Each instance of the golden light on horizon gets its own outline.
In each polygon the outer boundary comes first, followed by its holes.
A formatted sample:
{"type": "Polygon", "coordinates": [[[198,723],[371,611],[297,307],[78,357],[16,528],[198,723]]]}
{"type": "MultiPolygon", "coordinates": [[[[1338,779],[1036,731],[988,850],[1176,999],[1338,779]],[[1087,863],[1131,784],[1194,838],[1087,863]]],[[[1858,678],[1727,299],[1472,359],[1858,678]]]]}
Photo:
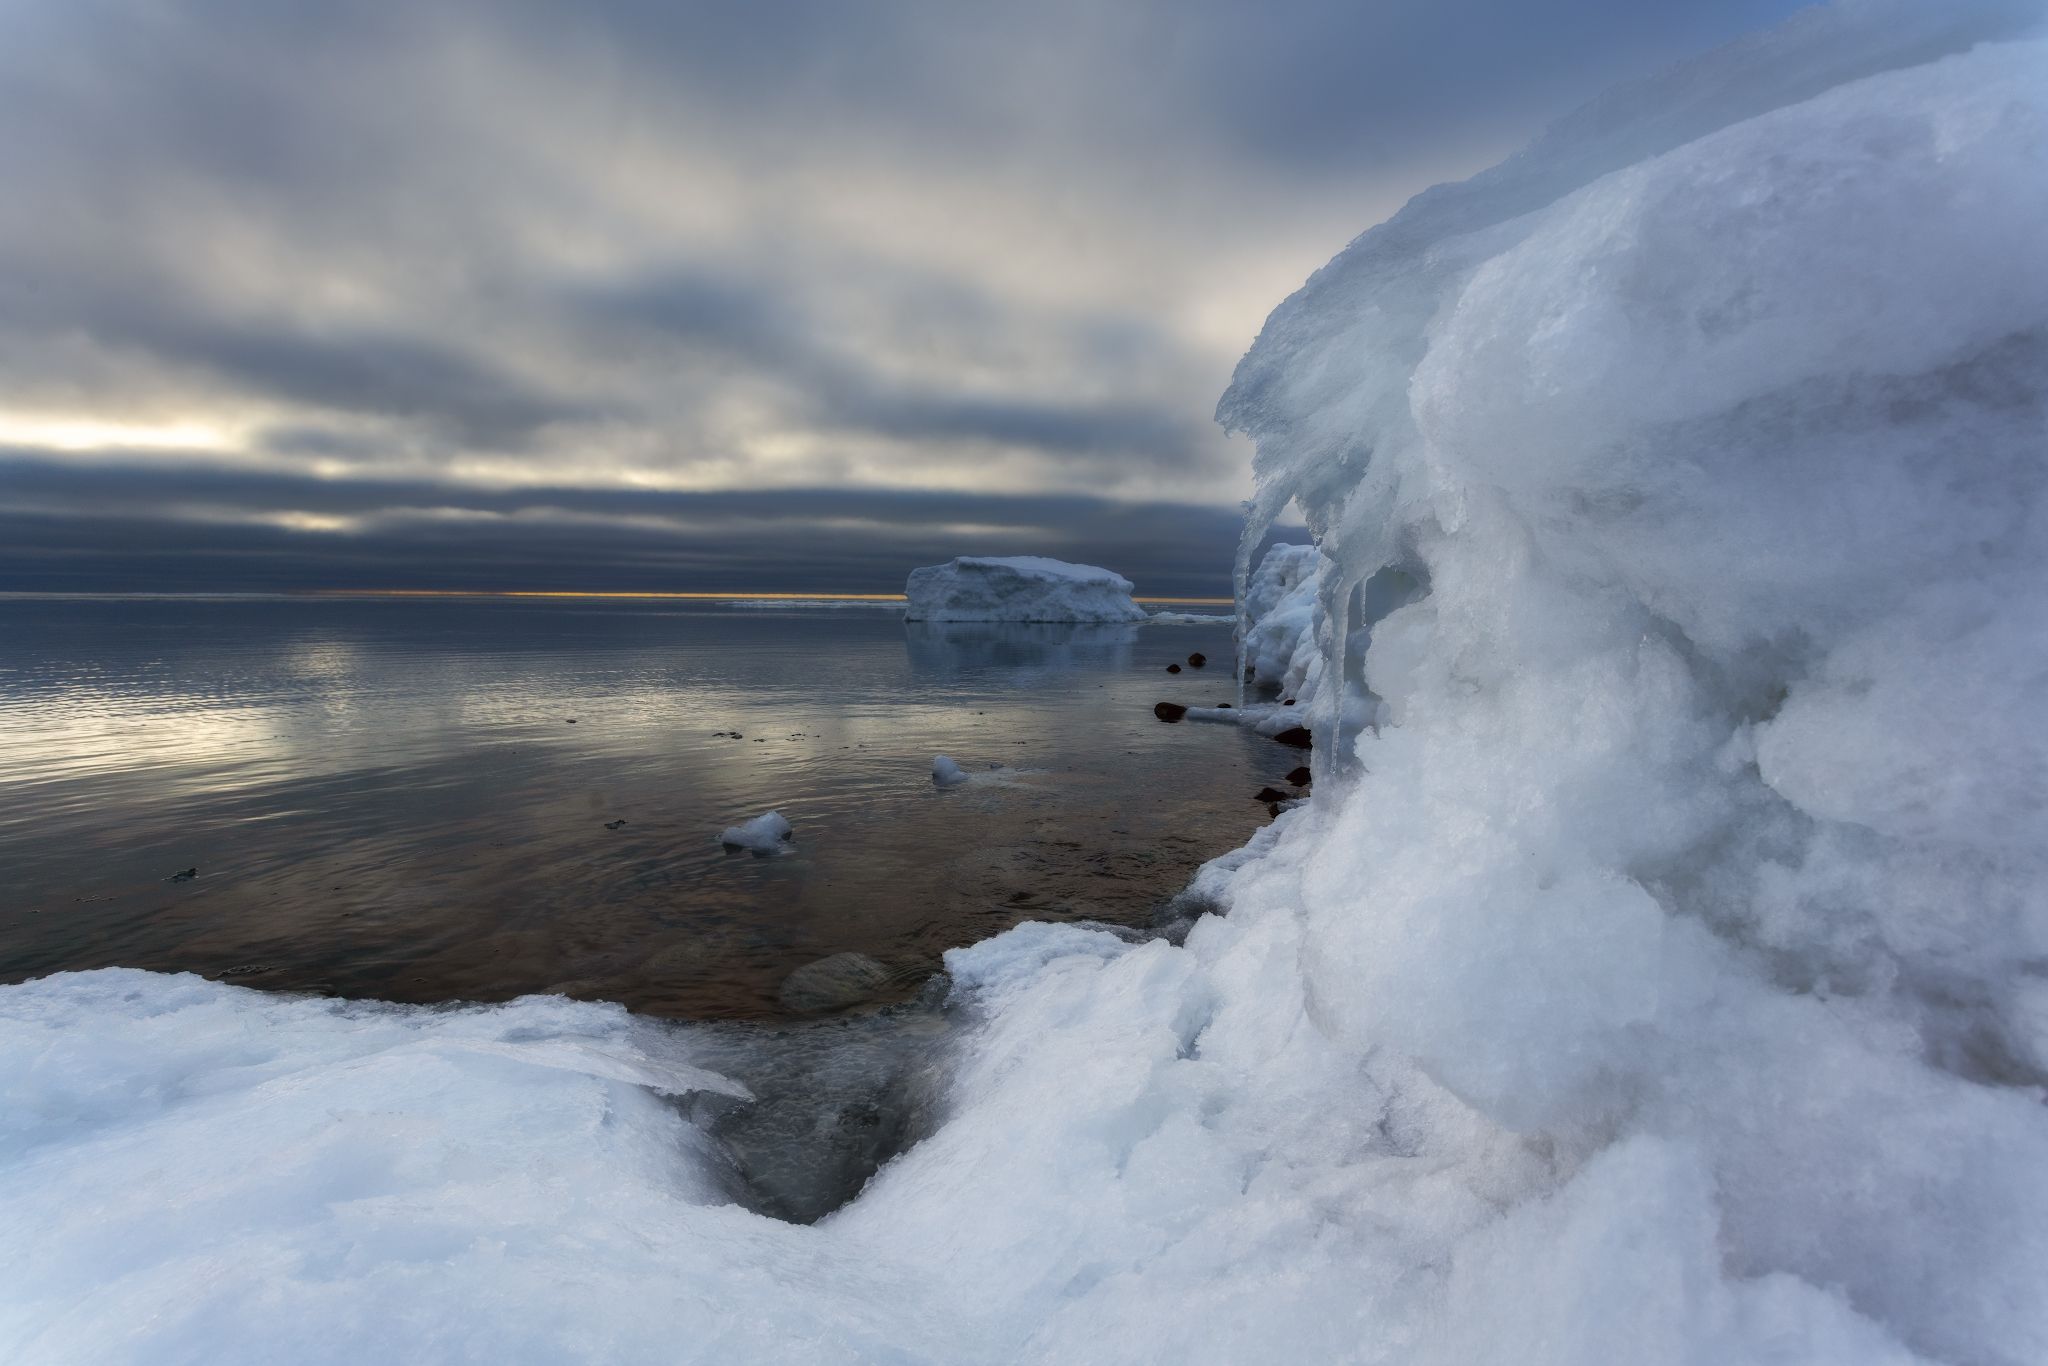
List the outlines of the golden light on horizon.
{"type": "Polygon", "coordinates": [[[0,412],[0,444],[38,447],[68,452],[132,449],[178,450],[217,450],[239,446],[235,438],[220,427],[197,421],[158,422],[118,422],[80,417],[58,417],[0,412]]]}

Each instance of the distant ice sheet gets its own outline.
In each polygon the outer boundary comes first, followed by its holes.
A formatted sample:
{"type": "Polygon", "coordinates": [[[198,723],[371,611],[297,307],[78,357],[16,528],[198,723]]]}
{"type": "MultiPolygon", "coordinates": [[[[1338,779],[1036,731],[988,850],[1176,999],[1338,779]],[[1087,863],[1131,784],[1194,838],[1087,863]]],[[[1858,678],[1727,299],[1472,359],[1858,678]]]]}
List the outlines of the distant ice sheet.
{"type": "Polygon", "coordinates": [[[863,610],[898,612],[905,610],[908,604],[901,600],[859,600],[824,598],[775,598],[771,599],[730,599],[722,601],[724,606],[735,609],[756,610],[863,610]]]}
{"type": "Polygon", "coordinates": [[[1132,600],[1132,582],[1107,569],[1036,556],[1009,557],[959,557],[945,564],[914,569],[906,584],[909,620],[940,622],[1101,623],[1143,622],[1148,614],[1132,600]]]}

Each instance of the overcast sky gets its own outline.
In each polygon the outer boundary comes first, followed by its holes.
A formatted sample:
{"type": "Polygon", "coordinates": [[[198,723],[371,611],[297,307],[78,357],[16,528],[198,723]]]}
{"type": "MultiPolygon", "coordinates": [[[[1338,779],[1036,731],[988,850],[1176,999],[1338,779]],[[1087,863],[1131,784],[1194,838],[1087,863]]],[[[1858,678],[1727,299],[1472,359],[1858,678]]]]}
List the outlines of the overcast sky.
{"type": "Polygon", "coordinates": [[[1797,7],[1782,0],[1046,0],[1009,4],[771,0],[551,4],[470,0],[15,0],[0,6],[0,589],[257,589],[323,587],[895,590],[908,567],[959,553],[1040,552],[1112,564],[1152,593],[1222,593],[1250,452],[1210,422],[1215,399],[1268,310],[1346,242],[1427,184],[1479,169],[1600,88],[1773,21],[1797,7]]]}

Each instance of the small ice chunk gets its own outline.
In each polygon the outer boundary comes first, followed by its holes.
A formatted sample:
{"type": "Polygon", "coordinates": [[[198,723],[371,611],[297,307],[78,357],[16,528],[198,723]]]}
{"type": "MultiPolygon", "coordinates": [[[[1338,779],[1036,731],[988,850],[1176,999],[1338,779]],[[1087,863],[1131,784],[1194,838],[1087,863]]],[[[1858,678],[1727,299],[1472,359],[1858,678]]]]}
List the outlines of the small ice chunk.
{"type": "Polygon", "coordinates": [[[724,846],[747,849],[759,856],[787,852],[792,834],[790,822],[777,811],[771,810],[742,823],[725,829],[720,836],[720,841],[724,846]]]}
{"type": "Polygon", "coordinates": [[[971,776],[954,760],[948,756],[941,754],[934,756],[932,767],[932,781],[939,789],[957,786],[967,783],[971,776]]]}

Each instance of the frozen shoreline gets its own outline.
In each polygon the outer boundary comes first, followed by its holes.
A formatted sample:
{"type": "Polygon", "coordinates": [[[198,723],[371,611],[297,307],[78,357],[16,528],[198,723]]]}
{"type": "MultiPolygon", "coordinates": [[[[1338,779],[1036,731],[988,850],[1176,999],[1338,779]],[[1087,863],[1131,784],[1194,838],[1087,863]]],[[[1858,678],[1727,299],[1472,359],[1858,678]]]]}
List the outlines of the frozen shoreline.
{"type": "Polygon", "coordinates": [[[1642,1362],[2022,1363],[2048,1359],[2048,1166],[2044,735],[2048,496],[2040,476],[2048,290],[2034,238],[2048,213],[2048,49],[2009,42],[2015,6],[1840,5],[1597,102],[1492,173],[1420,197],[1284,303],[1240,369],[1222,415],[1258,440],[1259,507],[1246,543],[1291,499],[1323,530],[1319,575],[1277,587],[1301,620],[1258,667],[1312,694],[1318,795],[1197,876],[1184,941],[1032,923],[948,955],[950,1033],[908,1088],[929,1099],[924,1136],[820,1224],[792,1225],[738,1206],[710,1110],[746,1102],[690,1032],[552,998],[441,1012],[290,999],[118,969],[0,988],[2,1348],[24,1362],[338,1360],[1352,1361],[1425,1366],[1642,1362]],[[1375,723],[1338,744],[1354,699],[1375,723]]]}

